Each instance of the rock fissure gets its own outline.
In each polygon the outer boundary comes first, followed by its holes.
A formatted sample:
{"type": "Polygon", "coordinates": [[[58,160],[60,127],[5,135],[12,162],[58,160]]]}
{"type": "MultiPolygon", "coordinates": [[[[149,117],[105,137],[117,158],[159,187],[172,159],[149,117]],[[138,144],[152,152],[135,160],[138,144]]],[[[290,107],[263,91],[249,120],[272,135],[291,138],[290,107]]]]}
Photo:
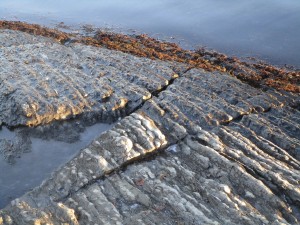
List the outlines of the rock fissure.
{"type": "MultiPolygon", "coordinates": [[[[153,152],[148,153],[139,157],[133,158],[129,160],[128,160],[123,164],[118,167],[108,171],[105,171],[105,173],[99,177],[94,178],[87,183],[80,187],[75,191],[71,191],[68,195],[60,199],[55,200],[55,202],[64,202],[73,195],[85,189],[94,184],[104,180],[113,174],[118,174],[118,173],[126,171],[126,168],[131,165],[145,162],[150,161],[154,159],[158,156],[162,156],[167,152],[165,152],[168,147],[167,146],[162,149],[159,149],[153,152]]],[[[182,139],[177,142],[182,141],[185,137],[182,139]]]]}

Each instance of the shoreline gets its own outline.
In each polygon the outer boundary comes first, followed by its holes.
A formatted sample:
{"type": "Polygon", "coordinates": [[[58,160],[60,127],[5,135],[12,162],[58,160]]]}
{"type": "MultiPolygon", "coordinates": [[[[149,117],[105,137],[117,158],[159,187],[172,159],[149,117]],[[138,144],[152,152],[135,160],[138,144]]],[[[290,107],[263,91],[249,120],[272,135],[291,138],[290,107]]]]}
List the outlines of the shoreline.
{"type": "MultiPolygon", "coordinates": [[[[99,33],[92,37],[73,36],[36,25],[2,23],[2,28],[9,27],[26,31],[0,30],[1,69],[0,96],[0,121],[6,126],[16,127],[21,125],[31,127],[34,136],[59,138],[67,141],[78,137],[77,132],[81,131],[85,125],[99,121],[117,121],[111,128],[101,134],[93,131],[98,136],[69,161],[58,168],[38,186],[12,201],[0,211],[0,225],[18,224],[134,224],[138,223],[151,224],[210,224],[215,225],[226,224],[298,224],[300,216],[299,204],[300,194],[299,184],[300,176],[300,123],[299,94],[275,89],[258,80],[249,85],[232,75],[245,73],[253,78],[260,69],[217,53],[197,53],[183,50],[172,44],[159,42],[146,36],[133,37],[115,34],[99,33]],[[29,32],[58,39],[27,34],[29,32]],[[228,70],[231,65],[232,74],[221,71],[228,70]],[[132,54],[114,50],[121,50],[132,54]]],[[[16,128],[19,138],[11,139],[4,134],[0,141],[0,153],[9,160],[27,153],[28,161],[33,164],[41,161],[31,156],[29,130],[16,128]]],[[[53,147],[51,143],[42,143],[39,148],[42,158],[50,162],[61,156],[61,148],[57,147],[58,153],[48,156],[47,147],[53,147]]],[[[30,180],[29,176],[23,176],[26,180],[18,187],[23,188],[30,180]]],[[[12,171],[8,170],[3,173],[15,181],[12,171]]],[[[0,179],[1,185],[5,185],[5,179],[0,179]]],[[[274,73],[271,67],[263,68],[274,73]]]]}
{"type": "Polygon", "coordinates": [[[229,57],[224,54],[213,51],[209,51],[205,49],[201,49],[192,51],[183,49],[176,44],[167,42],[161,42],[146,35],[127,35],[109,32],[99,31],[91,37],[72,34],[34,24],[30,24],[18,21],[0,21],[0,29],[7,29],[20,31],[36,35],[52,38],[62,44],[73,43],[81,43],[87,45],[99,47],[104,47],[108,49],[120,51],[141,57],[184,63],[189,65],[188,69],[199,68],[209,71],[227,72],[241,80],[255,87],[267,88],[269,87],[295,93],[300,93],[300,69],[281,68],[255,60],[258,62],[249,62],[243,61],[235,57],[229,57]]]}

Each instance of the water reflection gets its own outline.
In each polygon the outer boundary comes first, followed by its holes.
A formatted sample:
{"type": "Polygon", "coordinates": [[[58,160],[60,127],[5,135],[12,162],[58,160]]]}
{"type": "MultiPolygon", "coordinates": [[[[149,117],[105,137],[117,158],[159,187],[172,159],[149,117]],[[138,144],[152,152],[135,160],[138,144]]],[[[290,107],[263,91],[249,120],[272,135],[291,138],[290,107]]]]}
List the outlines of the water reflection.
{"type": "Polygon", "coordinates": [[[62,1],[56,0],[0,0],[0,18],[17,19],[47,24],[63,21],[68,24],[78,24],[83,23],[92,24],[99,27],[111,26],[116,28],[120,27],[124,30],[131,28],[153,35],[158,33],[160,37],[174,36],[186,47],[194,47],[198,45],[207,46],[226,53],[242,56],[257,56],[278,64],[293,64],[300,67],[300,2],[293,0],[267,0],[263,1],[257,0],[243,1],[229,0],[225,1],[221,0],[149,0],[143,1],[131,0],[123,1],[119,0],[103,1],[96,0],[80,1],[66,0],[62,1]]]}
{"type": "Polygon", "coordinates": [[[24,131],[11,131],[4,127],[0,128],[0,209],[4,207],[12,200],[22,195],[38,185],[60,166],[72,159],[81,149],[85,147],[95,138],[105,131],[111,128],[112,125],[99,123],[85,128],[79,132],[77,129],[73,134],[74,140],[70,140],[70,132],[69,128],[64,130],[67,134],[61,133],[64,131],[60,129],[55,136],[55,130],[48,132],[47,130],[47,135],[43,135],[40,130],[37,132],[24,128],[24,131]],[[13,148],[20,142],[22,144],[20,149],[16,149],[13,153],[17,158],[10,162],[5,156],[7,150],[3,144],[10,143],[13,148]],[[26,135],[26,139],[30,141],[30,143],[23,143],[24,135],[26,135]],[[60,140],[59,137],[64,137],[68,140],[60,140]],[[24,147],[29,148],[24,151],[24,147]],[[43,138],[37,136],[43,136],[43,138]]]}

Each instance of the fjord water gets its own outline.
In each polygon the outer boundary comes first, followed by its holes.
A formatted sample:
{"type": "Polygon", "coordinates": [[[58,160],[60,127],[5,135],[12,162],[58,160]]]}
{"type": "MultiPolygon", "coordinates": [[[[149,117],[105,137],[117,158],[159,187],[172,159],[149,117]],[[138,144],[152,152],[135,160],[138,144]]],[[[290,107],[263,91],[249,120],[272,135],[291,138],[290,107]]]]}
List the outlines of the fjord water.
{"type": "Polygon", "coordinates": [[[51,26],[63,22],[68,25],[79,26],[84,24],[126,32],[133,29],[140,33],[146,33],[152,36],[168,40],[172,37],[174,42],[180,43],[185,48],[207,47],[231,55],[242,57],[256,57],[278,65],[290,64],[300,68],[300,0],[249,0],[245,1],[227,0],[147,0],[143,1],[135,0],[88,0],[84,1],[68,0],[0,0],[0,19],[19,20],[51,26]]]}

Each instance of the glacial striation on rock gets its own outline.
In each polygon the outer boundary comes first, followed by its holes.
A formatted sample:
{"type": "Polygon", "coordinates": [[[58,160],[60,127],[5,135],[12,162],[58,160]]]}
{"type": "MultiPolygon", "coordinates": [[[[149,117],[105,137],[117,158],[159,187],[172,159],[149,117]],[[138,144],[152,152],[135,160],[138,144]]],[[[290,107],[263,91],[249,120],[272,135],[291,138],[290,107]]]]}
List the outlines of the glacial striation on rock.
{"type": "Polygon", "coordinates": [[[0,80],[0,120],[8,126],[26,125],[33,126],[78,116],[83,120],[115,120],[122,117],[113,128],[102,134],[70,161],[56,171],[38,187],[12,202],[0,212],[0,224],[254,224],[300,224],[300,94],[275,90],[271,88],[264,89],[255,88],[226,73],[210,72],[200,69],[189,69],[183,64],[177,64],[177,73],[174,72],[174,63],[135,57],[125,53],[74,43],[63,45],[56,43],[50,39],[29,35],[16,31],[0,30],[1,41],[0,54],[0,80]]]}

